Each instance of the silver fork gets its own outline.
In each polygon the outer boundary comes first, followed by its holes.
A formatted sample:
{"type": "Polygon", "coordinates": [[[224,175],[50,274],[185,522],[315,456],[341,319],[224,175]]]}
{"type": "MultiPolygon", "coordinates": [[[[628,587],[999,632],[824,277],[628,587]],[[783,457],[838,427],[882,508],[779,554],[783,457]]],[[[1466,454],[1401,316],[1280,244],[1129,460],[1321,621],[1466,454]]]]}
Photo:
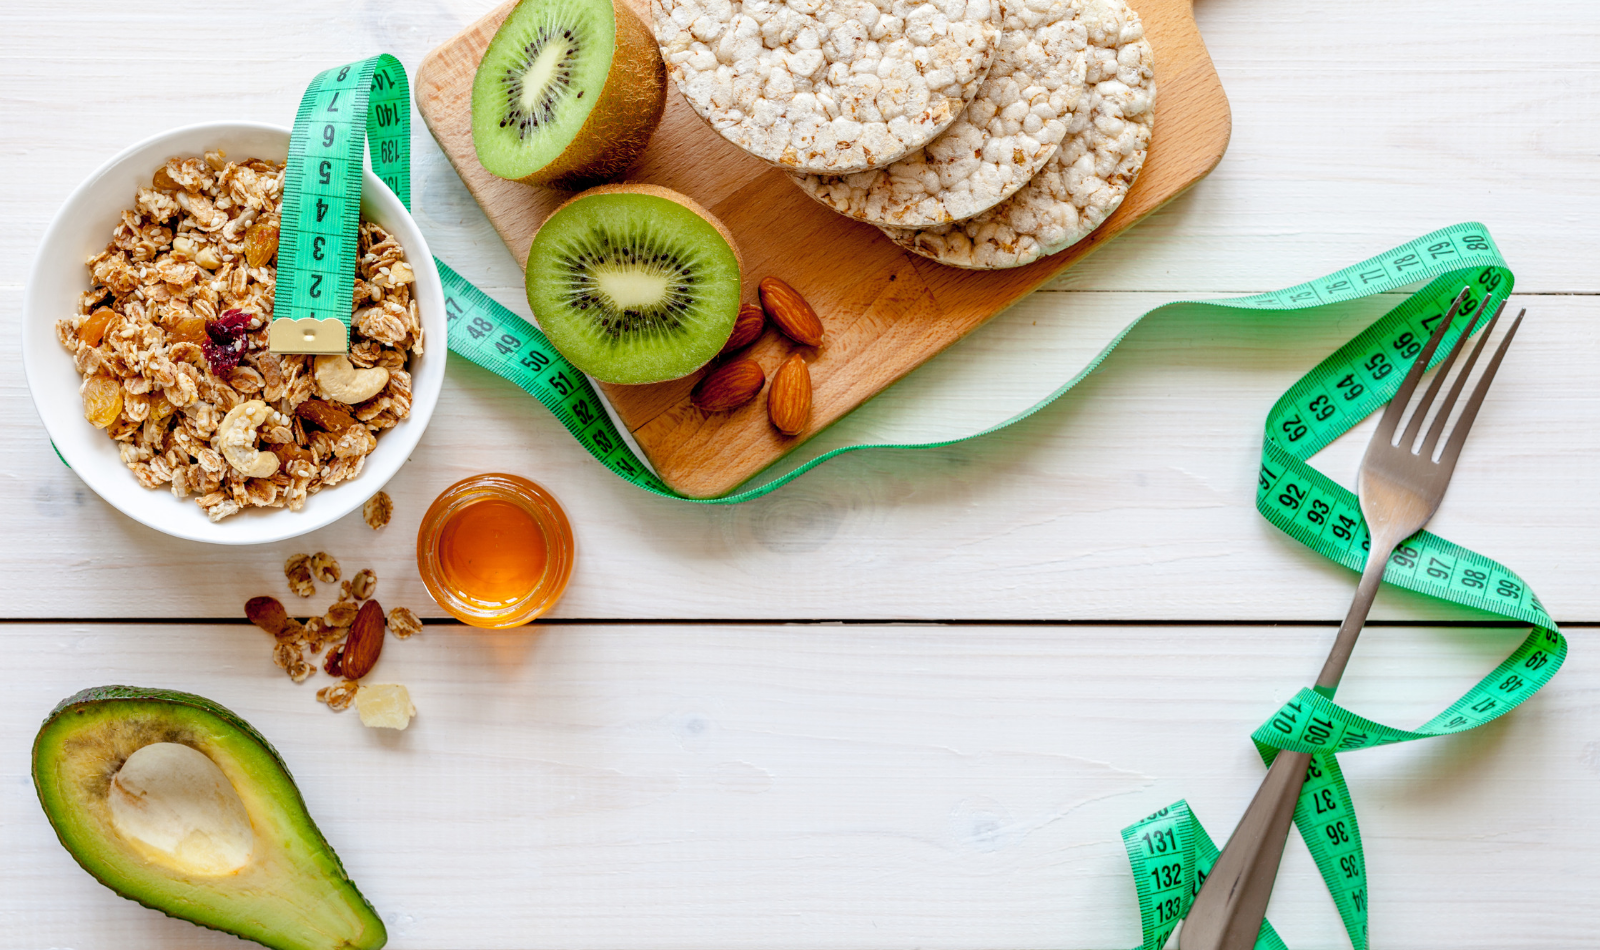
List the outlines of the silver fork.
{"type": "MultiPolygon", "coordinates": [[[[1419,451],[1415,447],[1433,401],[1488,304],[1487,296],[1444,361],[1413,413],[1399,441],[1394,436],[1419,381],[1470,289],[1465,287],[1417,357],[1379,423],[1362,462],[1358,480],[1358,498],[1371,535],[1368,558],[1352,604],[1316,683],[1317,690],[1331,697],[1338,686],[1381,581],[1384,569],[1394,548],[1423,527],[1436,512],[1450,480],[1461,449],[1485,395],[1526,311],[1520,312],[1492,356],[1435,462],[1433,456],[1456,402],[1503,309],[1502,303],[1483,331],[1434,418],[1419,451]]],[[[1253,950],[1279,866],[1288,831],[1311,757],[1309,753],[1282,751],[1276,757],[1263,782],[1198,893],[1179,933],[1179,950],[1253,950]]]]}

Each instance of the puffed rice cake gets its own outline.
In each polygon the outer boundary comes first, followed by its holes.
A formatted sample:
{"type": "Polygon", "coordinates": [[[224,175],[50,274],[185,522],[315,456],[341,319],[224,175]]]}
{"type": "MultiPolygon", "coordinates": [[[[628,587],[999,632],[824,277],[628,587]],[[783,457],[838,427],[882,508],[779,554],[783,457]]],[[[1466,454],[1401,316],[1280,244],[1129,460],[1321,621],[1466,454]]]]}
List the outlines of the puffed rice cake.
{"type": "Polygon", "coordinates": [[[889,165],[928,144],[953,123],[978,90],[994,56],[1000,16],[997,0],[652,0],[654,29],[669,73],[692,108],[726,139],[753,155],[786,170],[844,175],[889,165]]]}
{"type": "Polygon", "coordinates": [[[959,221],[982,213],[1021,189],[1055,154],[1074,113],[1087,112],[1091,101],[1086,82],[1087,59],[1091,48],[1086,18],[1098,8],[1100,0],[1006,0],[995,61],[974,99],[954,124],[926,147],[883,169],[841,176],[791,174],[791,178],[813,198],[847,217],[883,226],[921,228],[959,221]]]}
{"type": "Polygon", "coordinates": [[[1155,91],[1153,54],[1138,16],[1121,0],[1090,0],[1094,9],[1087,19],[1092,47],[1086,66],[1091,101],[1087,110],[1075,112],[1060,147],[1047,165],[1013,196],[986,212],[962,222],[922,229],[880,228],[889,238],[911,251],[949,265],[979,270],[1022,266],[1075,244],[1099,226],[1121,203],[1142,168],[1153,129],[1155,91]]]}

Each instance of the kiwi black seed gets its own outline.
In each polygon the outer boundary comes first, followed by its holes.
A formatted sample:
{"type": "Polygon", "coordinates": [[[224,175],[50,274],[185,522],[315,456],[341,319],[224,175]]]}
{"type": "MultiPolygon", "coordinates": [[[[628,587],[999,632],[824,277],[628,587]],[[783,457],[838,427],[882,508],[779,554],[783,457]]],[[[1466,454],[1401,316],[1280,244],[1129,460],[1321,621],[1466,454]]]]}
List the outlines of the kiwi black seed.
{"type": "Polygon", "coordinates": [[[573,64],[581,48],[571,29],[564,30],[558,35],[550,26],[541,26],[535,36],[525,44],[521,56],[505,69],[501,79],[505,94],[505,116],[499,122],[501,128],[514,128],[525,143],[530,132],[555,120],[557,103],[571,92],[573,64]],[[533,91],[536,98],[530,107],[524,108],[523,101],[530,70],[552,43],[560,44],[559,58],[548,79],[533,91]]]}
{"type": "Polygon", "coordinates": [[[537,321],[556,348],[581,371],[602,381],[629,384],[658,382],[687,376],[717,355],[733,330],[740,302],[739,256],[725,227],[705,209],[678,193],[651,185],[616,185],[590,189],[562,206],[542,225],[531,246],[526,271],[526,291],[537,321]]]}
{"type": "Polygon", "coordinates": [[[618,176],[630,166],[646,146],[660,118],[665,100],[665,67],[651,32],[624,0],[521,0],[501,25],[484,54],[474,79],[471,112],[474,145],[481,165],[502,178],[574,189],[618,176]]]}

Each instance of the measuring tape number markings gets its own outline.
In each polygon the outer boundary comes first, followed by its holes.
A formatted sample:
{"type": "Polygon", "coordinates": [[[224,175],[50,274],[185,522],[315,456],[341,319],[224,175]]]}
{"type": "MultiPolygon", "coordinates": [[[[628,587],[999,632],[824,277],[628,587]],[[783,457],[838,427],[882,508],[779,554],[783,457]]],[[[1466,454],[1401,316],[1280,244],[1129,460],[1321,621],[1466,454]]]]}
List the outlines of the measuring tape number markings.
{"type": "MultiPolygon", "coordinates": [[[[1257,492],[1257,509],[1273,525],[1319,554],[1359,573],[1371,542],[1355,495],[1309,465],[1308,459],[1392,398],[1409,365],[1462,286],[1472,289],[1459,314],[1505,301],[1514,279],[1483,225],[1466,223],[1441,229],[1332,274],[1288,289],[1236,299],[1175,302],[1186,306],[1255,311],[1272,318],[1429,282],[1307,373],[1279,399],[1267,417],[1257,492]]],[[[1359,716],[1313,689],[1303,689],[1251,735],[1265,763],[1285,748],[1314,754],[1294,817],[1356,950],[1366,950],[1369,897],[1359,826],[1335,753],[1468,731],[1507,713],[1540,690],[1563,664],[1567,644],[1527,583],[1507,567],[1424,531],[1394,550],[1383,578],[1391,584],[1528,625],[1532,631],[1515,652],[1449,707],[1414,730],[1395,728],[1359,716]]],[[[371,139],[373,168],[409,209],[409,93],[404,71],[393,57],[383,55],[318,74],[302,100],[293,131],[286,182],[275,319],[338,318],[347,342],[363,141],[371,139]]],[[[664,484],[629,448],[588,379],[560,355],[542,333],[436,259],[446,301],[449,349],[531,393],[602,465],[637,486],[659,495],[707,504],[730,504],[762,496],[839,454],[871,448],[919,449],[958,444],[1005,428],[1047,407],[1099,366],[1131,330],[1163,305],[1129,324],[1090,363],[1044,400],[994,427],[969,436],[930,443],[850,445],[827,452],[770,482],[718,499],[686,499],[664,484]]],[[[1178,802],[1122,830],[1139,900],[1145,950],[1160,950],[1186,912],[1219,852],[1185,801],[1178,802]]],[[[1256,946],[1262,950],[1284,950],[1283,941],[1266,923],[1256,946]]],[[[1464,317],[1449,333],[1435,355],[1436,364],[1467,326],[1464,317]]]]}
{"type": "Polygon", "coordinates": [[[370,143],[372,170],[410,209],[410,90],[404,69],[395,57],[385,54],[319,73],[304,92],[293,126],[285,171],[278,255],[278,279],[268,346],[275,353],[343,354],[348,352],[364,154],[370,143]]]}

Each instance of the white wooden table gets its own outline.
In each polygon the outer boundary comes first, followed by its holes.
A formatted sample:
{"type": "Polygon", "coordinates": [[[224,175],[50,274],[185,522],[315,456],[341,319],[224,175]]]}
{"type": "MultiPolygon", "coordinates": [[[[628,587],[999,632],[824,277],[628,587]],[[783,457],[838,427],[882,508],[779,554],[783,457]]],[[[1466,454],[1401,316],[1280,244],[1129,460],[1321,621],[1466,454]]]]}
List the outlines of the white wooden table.
{"type": "MultiPolygon", "coordinates": [[[[402,948],[1120,948],[1139,942],[1135,903],[1117,829],[1181,796],[1224,836],[1261,775],[1247,733],[1315,672],[1355,579],[1275,532],[1252,509],[1261,420],[1279,392],[1379,312],[1373,303],[1271,329],[1245,318],[1172,313],[1139,329],[1096,375],[1048,411],[992,439],[936,452],[859,454],[835,461],[770,497],[730,509],[692,506],[646,496],[599,469],[531,400],[462,360],[452,365],[433,427],[394,483],[395,523],[375,535],[355,517],[292,543],[226,551],[172,540],[120,517],[53,457],[21,379],[16,316],[43,227],[71,188],[116,149],[166,127],[227,116],[286,123],[315,71],[386,49],[411,67],[493,0],[93,3],[8,6],[0,18],[0,195],[7,213],[0,249],[0,478],[8,497],[0,529],[0,948],[222,948],[237,942],[119,900],[83,873],[53,838],[27,778],[35,725],[57,700],[85,686],[121,681],[199,691],[248,717],[282,751],[322,827],[402,948]],[[428,499],[458,477],[492,468],[522,473],[551,487],[573,516],[581,560],[551,623],[493,635],[441,624],[386,653],[382,678],[409,684],[421,713],[407,733],[378,733],[324,709],[269,664],[267,639],[239,619],[247,596],[285,593],[279,566],[289,552],[323,550],[380,575],[379,599],[438,617],[415,575],[412,538],[428,499]]],[[[1212,177],[839,427],[833,438],[870,433],[917,400],[973,396],[974,367],[1001,377],[1030,357],[1076,370],[1081,353],[1019,346],[1036,325],[1117,326],[1171,298],[1255,292],[1293,284],[1460,219],[1486,222],[1513,265],[1529,319],[1472,436],[1436,531],[1513,566],[1533,584],[1574,643],[1566,669],[1527,706],[1473,734],[1346,756],[1368,851],[1374,947],[1557,948],[1593,945],[1600,904],[1592,867],[1600,852],[1600,671],[1587,628],[1599,623],[1600,452],[1600,8],[1587,0],[1350,2],[1199,0],[1198,18],[1235,111],[1231,149],[1212,177]]],[[[1385,590],[1340,699],[1395,725],[1425,720],[1509,652],[1521,630],[1464,626],[1462,610],[1385,590]]],[[[521,275],[419,122],[414,144],[417,215],[436,253],[498,298],[517,305],[521,275]]],[[[1270,915],[1295,950],[1348,945],[1303,845],[1292,841],[1270,915]]],[[[1349,484],[1368,426],[1327,450],[1317,464],[1349,484]]]]}

